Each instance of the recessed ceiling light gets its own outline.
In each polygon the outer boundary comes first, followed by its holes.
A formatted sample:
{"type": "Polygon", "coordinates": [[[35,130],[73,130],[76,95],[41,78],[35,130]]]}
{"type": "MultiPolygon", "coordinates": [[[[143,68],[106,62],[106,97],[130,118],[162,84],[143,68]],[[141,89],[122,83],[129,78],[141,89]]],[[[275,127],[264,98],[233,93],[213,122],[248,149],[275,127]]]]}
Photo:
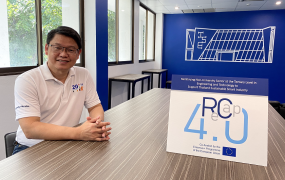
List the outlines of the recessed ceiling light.
{"type": "Polygon", "coordinates": [[[123,9],[122,11],[124,11],[123,9]]]}
{"type": "Polygon", "coordinates": [[[180,8],[177,6],[174,8],[177,10],[180,8]]]}
{"type": "Polygon", "coordinates": [[[245,4],[248,6],[250,6],[250,4],[245,4]]]}
{"type": "Polygon", "coordinates": [[[280,5],[281,3],[281,1],[277,1],[276,4],[276,5],[280,5]]]}

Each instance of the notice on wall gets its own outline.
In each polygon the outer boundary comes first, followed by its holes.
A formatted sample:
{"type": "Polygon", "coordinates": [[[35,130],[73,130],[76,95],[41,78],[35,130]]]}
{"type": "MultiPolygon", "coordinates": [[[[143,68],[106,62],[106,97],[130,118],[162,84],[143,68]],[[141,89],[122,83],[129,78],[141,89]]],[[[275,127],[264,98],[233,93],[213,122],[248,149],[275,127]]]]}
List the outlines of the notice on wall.
{"type": "Polygon", "coordinates": [[[238,162],[258,165],[267,166],[268,111],[268,79],[221,77],[194,76],[184,75],[173,75],[172,80],[172,86],[170,104],[167,144],[167,151],[177,153],[238,162]]]}

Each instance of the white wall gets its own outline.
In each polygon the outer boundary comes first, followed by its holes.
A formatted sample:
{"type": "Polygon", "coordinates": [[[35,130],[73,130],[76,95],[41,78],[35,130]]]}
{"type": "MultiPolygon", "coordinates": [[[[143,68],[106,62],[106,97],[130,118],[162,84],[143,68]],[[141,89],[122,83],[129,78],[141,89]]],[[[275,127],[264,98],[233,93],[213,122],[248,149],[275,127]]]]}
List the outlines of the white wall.
{"type": "MultiPolygon", "coordinates": [[[[112,77],[120,75],[129,74],[141,74],[142,70],[153,69],[161,69],[162,65],[162,44],[163,30],[162,32],[163,26],[163,14],[156,14],[156,36],[155,57],[155,61],[143,63],[139,63],[139,6],[139,0],[135,0],[134,3],[134,22],[135,20],[134,27],[134,64],[119,65],[113,66],[108,66],[108,77],[112,77]]],[[[112,90],[111,101],[112,99],[111,107],[118,105],[126,101],[127,99],[128,84],[125,82],[112,82],[112,90]]],[[[135,96],[136,96],[141,94],[141,82],[137,82],[135,89],[135,96]]],[[[153,86],[154,88],[158,86],[158,75],[154,75],[154,79],[153,86]]],[[[147,88],[147,80],[145,80],[144,86],[145,92],[147,88]]]]}
{"type": "Polygon", "coordinates": [[[0,160],[6,158],[5,152],[4,135],[7,133],[16,131],[18,127],[18,122],[15,121],[15,117],[14,94],[14,84],[16,77],[17,79],[17,74],[13,76],[0,76],[0,124],[1,122],[0,129],[0,160]]]}

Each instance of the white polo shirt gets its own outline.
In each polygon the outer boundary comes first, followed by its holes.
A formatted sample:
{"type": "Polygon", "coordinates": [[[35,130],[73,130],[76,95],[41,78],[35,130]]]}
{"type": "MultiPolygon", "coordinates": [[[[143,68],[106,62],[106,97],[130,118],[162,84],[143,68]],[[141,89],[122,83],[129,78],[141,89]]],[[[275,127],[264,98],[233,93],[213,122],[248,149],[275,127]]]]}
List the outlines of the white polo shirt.
{"type": "MultiPolygon", "coordinates": [[[[79,122],[83,108],[83,104],[87,109],[100,103],[98,95],[96,91],[94,83],[90,74],[85,68],[79,67],[72,67],[64,84],[60,81],[53,77],[46,63],[39,67],[26,72],[20,75],[15,82],[15,101],[16,121],[25,117],[34,117],[32,116],[40,117],[41,122],[70,127],[77,125],[79,122]]],[[[42,141],[43,140],[27,139],[20,126],[18,126],[16,141],[21,144],[28,146],[32,146],[42,141]]]]}

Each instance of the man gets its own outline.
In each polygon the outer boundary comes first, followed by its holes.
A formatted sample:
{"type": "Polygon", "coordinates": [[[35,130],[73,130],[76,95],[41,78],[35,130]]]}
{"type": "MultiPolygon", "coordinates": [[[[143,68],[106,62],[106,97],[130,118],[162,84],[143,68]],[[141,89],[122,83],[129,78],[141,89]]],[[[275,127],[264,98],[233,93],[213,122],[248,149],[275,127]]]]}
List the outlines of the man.
{"type": "Polygon", "coordinates": [[[20,125],[17,131],[15,146],[13,154],[36,144],[43,140],[72,140],[101,141],[109,140],[109,136],[111,128],[106,126],[111,124],[108,122],[103,122],[104,118],[104,112],[95,88],[94,83],[88,71],[84,68],[74,66],[82,50],[81,39],[78,33],[70,27],[61,26],[56,29],[50,31],[47,36],[47,41],[45,47],[45,53],[48,57],[47,63],[24,73],[17,78],[15,84],[15,103],[16,119],[20,125]],[[79,122],[83,107],[83,105],[87,108],[90,116],[81,126],[75,127],[79,122]]]}

